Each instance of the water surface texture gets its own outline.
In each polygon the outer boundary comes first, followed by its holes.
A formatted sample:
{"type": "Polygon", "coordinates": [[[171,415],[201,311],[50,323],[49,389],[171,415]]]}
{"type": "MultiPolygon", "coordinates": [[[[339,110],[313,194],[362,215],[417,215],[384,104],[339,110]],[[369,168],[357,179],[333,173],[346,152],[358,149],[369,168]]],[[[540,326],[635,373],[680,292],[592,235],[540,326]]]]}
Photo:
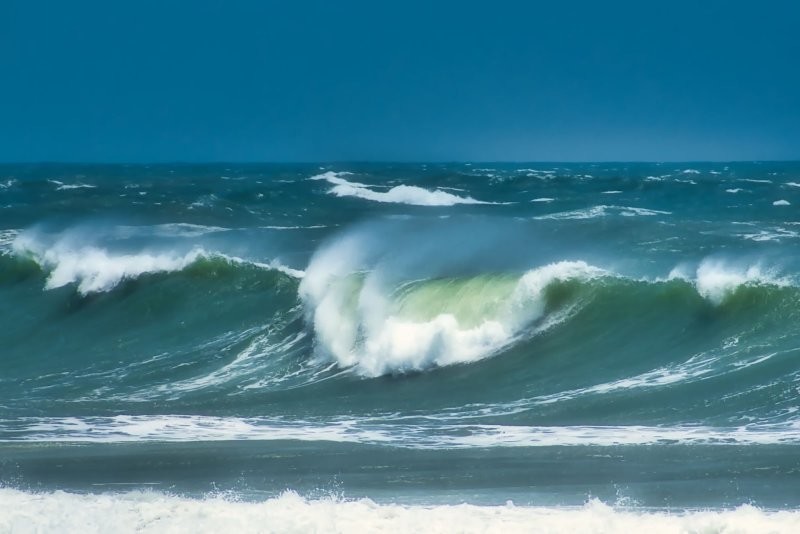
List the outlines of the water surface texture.
{"type": "Polygon", "coordinates": [[[225,511],[244,523],[271,517],[277,530],[320,528],[319,517],[337,518],[342,529],[391,518],[397,528],[453,527],[456,515],[466,528],[537,525],[570,531],[600,517],[619,531],[651,525],[686,530],[752,524],[791,531],[800,521],[793,509],[800,505],[800,163],[208,165],[0,165],[0,499],[19,527],[26,511],[64,520],[76,506],[88,514],[138,514],[128,525],[163,507],[225,511]]]}

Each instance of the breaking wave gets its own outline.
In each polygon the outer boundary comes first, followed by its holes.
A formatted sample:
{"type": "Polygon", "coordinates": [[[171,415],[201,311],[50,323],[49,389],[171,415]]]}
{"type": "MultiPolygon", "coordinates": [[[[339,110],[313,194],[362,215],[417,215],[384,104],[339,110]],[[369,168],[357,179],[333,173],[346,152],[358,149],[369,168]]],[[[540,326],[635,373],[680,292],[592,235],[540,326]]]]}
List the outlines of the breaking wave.
{"type": "Polygon", "coordinates": [[[483,202],[470,197],[463,197],[438,189],[432,191],[416,186],[401,185],[395,186],[385,191],[375,191],[373,186],[361,183],[351,182],[341,177],[351,173],[338,173],[329,171],[322,174],[311,177],[310,180],[324,180],[334,185],[328,192],[339,197],[350,196],[378,202],[404,204],[422,206],[452,206],[458,204],[492,204],[488,202],[483,202]]]}
{"type": "Polygon", "coordinates": [[[201,261],[219,261],[233,265],[242,264],[278,271],[296,278],[302,277],[305,272],[284,266],[276,261],[265,263],[250,261],[197,247],[193,247],[183,252],[174,250],[122,252],[109,250],[98,245],[82,245],[71,239],[57,240],[54,244],[38,238],[35,233],[15,235],[10,245],[12,253],[20,259],[31,260],[48,273],[44,288],[48,290],[75,284],[78,292],[83,295],[110,291],[124,281],[136,279],[144,275],[181,271],[201,261]]]}
{"type": "Polygon", "coordinates": [[[541,330],[563,319],[563,314],[553,314],[545,321],[546,300],[545,291],[551,283],[576,279],[587,280],[604,275],[603,271],[584,262],[559,262],[528,271],[520,276],[498,274],[461,278],[445,278],[409,282],[390,288],[383,286],[379,274],[357,273],[338,278],[330,275],[323,259],[311,264],[300,291],[311,310],[310,315],[320,348],[344,367],[352,367],[365,376],[376,376],[388,373],[419,371],[429,368],[479,360],[499,351],[522,336],[541,330]]]}

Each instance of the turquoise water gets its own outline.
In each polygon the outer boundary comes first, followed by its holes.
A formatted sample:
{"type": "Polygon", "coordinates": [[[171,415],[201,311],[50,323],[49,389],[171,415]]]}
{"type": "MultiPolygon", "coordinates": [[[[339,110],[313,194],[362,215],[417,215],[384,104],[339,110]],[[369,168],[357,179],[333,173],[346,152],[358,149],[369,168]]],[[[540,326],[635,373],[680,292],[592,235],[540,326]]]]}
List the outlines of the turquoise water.
{"type": "Polygon", "coordinates": [[[0,480],[7,504],[22,495],[126,496],[141,490],[191,502],[214,495],[252,503],[280,501],[292,490],[307,507],[335,496],[342,504],[366,497],[384,506],[514,505],[559,510],[597,500],[619,511],[728,509],[751,504],[763,510],[793,509],[800,504],[800,330],[800,163],[427,164],[78,166],[68,165],[0,166],[0,480]]]}

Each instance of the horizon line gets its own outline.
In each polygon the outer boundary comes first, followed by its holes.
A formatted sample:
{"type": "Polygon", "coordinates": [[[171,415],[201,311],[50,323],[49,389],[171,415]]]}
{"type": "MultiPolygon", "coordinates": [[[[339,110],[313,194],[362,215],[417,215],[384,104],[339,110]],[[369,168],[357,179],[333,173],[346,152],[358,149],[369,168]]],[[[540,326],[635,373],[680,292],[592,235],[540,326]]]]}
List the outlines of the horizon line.
{"type": "Polygon", "coordinates": [[[615,163],[636,164],[677,164],[681,163],[704,164],[719,164],[728,163],[733,164],[750,163],[754,164],[771,163],[800,163],[800,158],[795,159],[721,159],[717,160],[689,159],[648,160],[644,159],[571,160],[421,160],[302,160],[166,160],[144,161],[62,160],[14,161],[0,161],[0,165],[184,165],[223,165],[228,164],[251,165],[338,165],[387,164],[411,165],[430,164],[440,165],[444,164],[457,165],[492,164],[542,164],[546,165],[561,164],[611,164],[615,163]]]}

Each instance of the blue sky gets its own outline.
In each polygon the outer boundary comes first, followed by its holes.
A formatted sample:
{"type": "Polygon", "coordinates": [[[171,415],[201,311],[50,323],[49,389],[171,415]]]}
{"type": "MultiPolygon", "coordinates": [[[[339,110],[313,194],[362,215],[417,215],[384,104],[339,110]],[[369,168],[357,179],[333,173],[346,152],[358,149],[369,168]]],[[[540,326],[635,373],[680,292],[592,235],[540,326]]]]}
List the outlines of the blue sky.
{"type": "Polygon", "coordinates": [[[788,1],[502,1],[235,1],[87,1],[3,0],[0,4],[0,161],[131,161],[532,160],[557,161],[616,160],[732,160],[800,159],[800,2],[788,1]]]}

